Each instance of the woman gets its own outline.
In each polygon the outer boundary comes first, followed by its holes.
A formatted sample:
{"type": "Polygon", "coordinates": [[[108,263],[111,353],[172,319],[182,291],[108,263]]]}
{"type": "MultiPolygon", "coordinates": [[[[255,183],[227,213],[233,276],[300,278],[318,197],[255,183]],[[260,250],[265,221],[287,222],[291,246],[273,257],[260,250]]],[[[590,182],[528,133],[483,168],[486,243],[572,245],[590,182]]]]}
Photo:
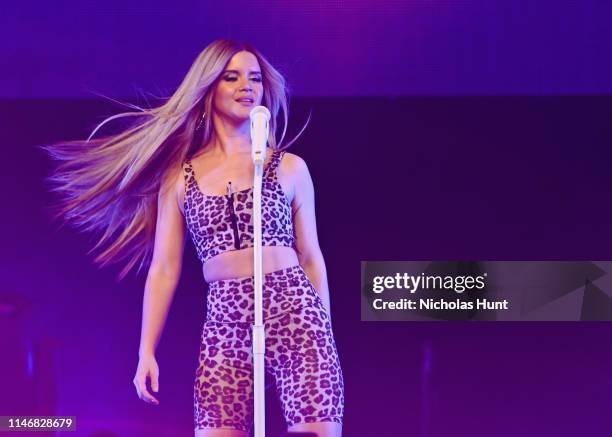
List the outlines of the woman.
{"type": "Polygon", "coordinates": [[[315,432],[320,437],[341,435],[344,396],[342,373],[332,333],[330,307],[325,265],[318,243],[315,219],[313,184],[304,160],[276,145],[277,115],[282,108],[284,126],[280,144],[286,132],[288,113],[284,79],[256,49],[251,46],[218,39],[203,50],[174,95],[161,107],[120,114],[102,123],[117,117],[137,117],[135,124],[120,134],[96,140],[47,147],[54,157],[65,162],[51,180],[66,197],[61,213],[78,225],[105,231],[96,248],[121,231],[114,241],[96,260],[103,264],[132,255],[121,277],[142,257],[140,266],[149,265],[145,287],[139,361],[134,381],[139,398],[156,405],[158,401],[145,384],[149,379],[153,393],[158,391],[159,370],[154,354],[180,276],[185,239],[188,232],[195,244],[209,290],[194,389],[195,436],[247,436],[253,420],[253,378],[251,328],[254,320],[252,193],[253,168],[250,156],[250,109],[262,103],[272,114],[262,190],[262,236],[264,307],[266,380],[274,380],[289,431],[315,432]]]}

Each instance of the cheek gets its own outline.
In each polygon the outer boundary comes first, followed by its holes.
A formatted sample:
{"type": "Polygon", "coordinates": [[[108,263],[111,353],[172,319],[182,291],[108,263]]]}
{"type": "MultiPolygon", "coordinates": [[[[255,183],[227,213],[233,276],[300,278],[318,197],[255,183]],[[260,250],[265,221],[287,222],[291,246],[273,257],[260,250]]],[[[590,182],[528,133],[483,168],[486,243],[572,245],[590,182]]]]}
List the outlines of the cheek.
{"type": "Polygon", "coordinates": [[[219,87],[216,91],[214,102],[216,106],[227,106],[230,102],[231,104],[230,100],[232,100],[230,92],[222,87],[219,87]]]}

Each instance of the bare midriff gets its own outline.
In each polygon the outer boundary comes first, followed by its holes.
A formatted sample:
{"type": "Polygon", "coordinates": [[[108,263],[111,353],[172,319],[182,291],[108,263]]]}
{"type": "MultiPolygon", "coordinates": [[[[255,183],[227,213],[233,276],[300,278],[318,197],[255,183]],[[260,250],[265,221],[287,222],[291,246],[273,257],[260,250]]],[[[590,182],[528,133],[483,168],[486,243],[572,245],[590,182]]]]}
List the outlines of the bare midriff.
{"type": "MultiPolygon", "coordinates": [[[[213,257],[203,264],[203,275],[206,282],[212,282],[212,281],[253,276],[254,272],[254,248],[250,247],[242,249],[225,252],[213,257]]],[[[289,267],[299,264],[298,256],[292,247],[280,246],[262,246],[262,270],[264,274],[289,267]]]]}

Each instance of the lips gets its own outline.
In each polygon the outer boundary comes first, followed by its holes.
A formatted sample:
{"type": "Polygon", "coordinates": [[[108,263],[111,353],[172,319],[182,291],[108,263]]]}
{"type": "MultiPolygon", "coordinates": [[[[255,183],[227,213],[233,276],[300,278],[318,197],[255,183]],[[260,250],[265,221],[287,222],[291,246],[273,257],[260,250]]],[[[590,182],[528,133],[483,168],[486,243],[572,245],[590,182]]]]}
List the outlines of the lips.
{"type": "Polygon", "coordinates": [[[235,100],[240,103],[247,103],[252,104],[254,103],[254,99],[252,98],[240,98],[235,100]]]}

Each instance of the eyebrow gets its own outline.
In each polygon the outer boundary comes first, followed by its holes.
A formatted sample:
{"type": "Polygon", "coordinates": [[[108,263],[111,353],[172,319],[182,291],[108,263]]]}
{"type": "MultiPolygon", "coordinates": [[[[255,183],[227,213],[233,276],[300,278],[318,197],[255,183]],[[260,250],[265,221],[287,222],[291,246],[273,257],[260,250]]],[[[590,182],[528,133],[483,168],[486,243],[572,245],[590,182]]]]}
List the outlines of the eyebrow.
{"type": "MultiPolygon", "coordinates": [[[[224,73],[234,73],[238,74],[241,73],[237,70],[225,70],[224,73]]],[[[260,71],[252,70],[248,73],[253,74],[261,74],[261,72],[260,71]]]]}

